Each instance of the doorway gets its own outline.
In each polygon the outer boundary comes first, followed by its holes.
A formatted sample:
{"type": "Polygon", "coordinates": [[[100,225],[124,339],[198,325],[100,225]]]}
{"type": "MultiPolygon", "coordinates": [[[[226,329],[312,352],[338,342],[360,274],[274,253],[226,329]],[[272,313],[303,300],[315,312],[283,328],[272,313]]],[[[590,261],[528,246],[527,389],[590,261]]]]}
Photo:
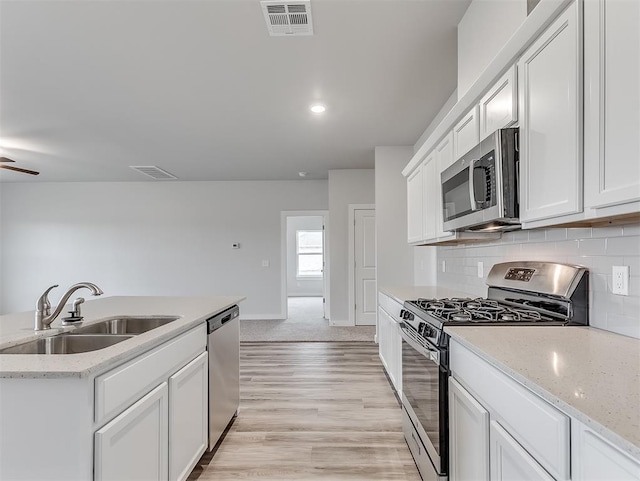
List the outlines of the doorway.
{"type": "Polygon", "coordinates": [[[321,323],[328,318],[328,311],[326,298],[328,275],[325,267],[327,254],[326,241],[326,211],[288,211],[282,213],[283,235],[282,298],[282,308],[283,318],[292,321],[298,320],[307,322],[314,319],[321,323]]]}

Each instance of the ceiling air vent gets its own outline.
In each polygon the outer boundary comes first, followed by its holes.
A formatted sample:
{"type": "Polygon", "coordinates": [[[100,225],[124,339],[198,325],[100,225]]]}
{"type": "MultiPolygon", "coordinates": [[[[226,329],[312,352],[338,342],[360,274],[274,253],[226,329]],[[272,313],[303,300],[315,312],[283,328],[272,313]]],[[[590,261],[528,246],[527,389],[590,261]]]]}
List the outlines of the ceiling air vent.
{"type": "Polygon", "coordinates": [[[311,14],[311,6],[310,1],[284,3],[280,1],[266,0],[260,1],[270,36],[306,36],[313,35],[313,30],[311,14]]]}
{"type": "Polygon", "coordinates": [[[173,180],[178,178],[175,176],[156,166],[129,166],[133,169],[156,180],[173,180]]]}

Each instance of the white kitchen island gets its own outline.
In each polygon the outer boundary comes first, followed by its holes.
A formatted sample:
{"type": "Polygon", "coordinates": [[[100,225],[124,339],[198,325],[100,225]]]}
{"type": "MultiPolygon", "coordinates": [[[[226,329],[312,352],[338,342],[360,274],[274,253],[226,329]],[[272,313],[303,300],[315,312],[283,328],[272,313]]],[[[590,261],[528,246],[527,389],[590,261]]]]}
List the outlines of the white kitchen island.
{"type": "MultiPolygon", "coordinates": [[[[86,302],[83,306],[84,326],[117,317],[179,317],[174,321],[100,350],[75,354],[0,354],[0,479],[76,480],[145,479],[184,479],[206,447],[207,439],[207,319],[244,299],[244,297],[109,297],[86,302]],[[177,439],[172,437],[180,425],[200,427],[177,439]]],[[[54,335],[73,330],[76,326],[62,327],[57,319],[48,331],[33,332],[33,312],[0,316],[0,349],[23,343],[39,337],[54,335]]]]}

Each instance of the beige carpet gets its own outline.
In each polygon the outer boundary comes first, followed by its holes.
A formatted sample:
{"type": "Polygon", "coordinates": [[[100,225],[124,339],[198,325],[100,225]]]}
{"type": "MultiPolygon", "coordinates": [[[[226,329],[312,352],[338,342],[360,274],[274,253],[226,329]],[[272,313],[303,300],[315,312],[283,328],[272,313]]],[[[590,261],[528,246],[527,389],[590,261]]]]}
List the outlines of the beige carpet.
{"type": "Polygon", "coordinates": [[[288,300],[289,318],[285,320],[240,320],[240,342],[260,342],[319,341],[323,342],[342,341],[363,341],[370,342],[374,340],[376,326],[336,327],[329,326],[329,321],[323,318],[322,298],[308,297],[293,297],[288,300]]]}

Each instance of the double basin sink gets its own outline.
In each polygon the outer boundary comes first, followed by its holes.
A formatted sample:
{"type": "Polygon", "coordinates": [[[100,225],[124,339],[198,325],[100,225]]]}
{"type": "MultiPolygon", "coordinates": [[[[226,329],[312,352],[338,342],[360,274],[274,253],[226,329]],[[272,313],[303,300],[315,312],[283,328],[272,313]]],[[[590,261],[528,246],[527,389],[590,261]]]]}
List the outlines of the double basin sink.
{"type": "Polygon", "coordinates": [[[0,354],[71,354],[95,351],[111,346],[137,335],[167,324],[180,318],[177,317],[119,317],[76,328],[69,332],[48,337],[44,337],[0,350],[0,354]]]}

